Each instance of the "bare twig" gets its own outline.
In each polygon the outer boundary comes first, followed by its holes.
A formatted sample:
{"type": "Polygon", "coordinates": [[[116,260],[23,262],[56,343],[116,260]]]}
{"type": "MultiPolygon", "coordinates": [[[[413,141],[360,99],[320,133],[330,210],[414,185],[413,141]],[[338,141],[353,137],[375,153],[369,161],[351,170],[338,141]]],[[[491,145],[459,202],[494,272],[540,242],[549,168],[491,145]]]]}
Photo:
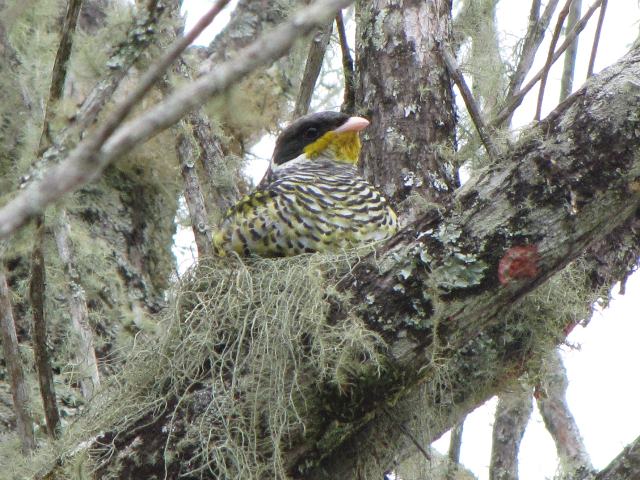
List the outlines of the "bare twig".
{"type": "Polygon", "coordinates": [[[489,475],[490,480],[518,480],[518,453],[523,436],[532,411],[532,389],[519,383],[515,383],[510,391],[501,393],[496,410],[492,438],[492,447],[489,475]]]}
{"type": "Polygon", "coordinates": [[[39,147],[40,152],[44,151],[52,142],[50,130],[50,125],[53,114],[53,106],[63,95],[68,63],[70,58],[73,42],[73,37],[75,32],[80,9],[82,5],[82,0],[69,0],[63,24],[60,41],[54,62],[48,100],[45,111],[43,129],[39,147]]]}
{"type": "Polygon", "coordinates": [[[326,25],[320,27],[313,37],[311,42],[301,83],[298,97],[294,108],[293,115],[294,119],[306,114],[308,111],[315,86],[321,70],[322,65],[332,32],[332,26],[333,22],[330,22],[326,25]]]}
{"type": "Polygon", "coordinates": [[[11,385],[11,389],[18,433],[22,446],[22,451],[25,455],[34,450],[36,446],[34,438],[33,423],[29,411],[29,397],[22,367],[21,359],[10,298],[10,294],[2,265],[0,269],[0,327],[2,338],[3,355],[11,385]]]}
{"type": "Polygon", "coordinates": [[[345,26],[342,11],[339,11],[335,18],[336,24],[336,28],[338,33],[341,50],[344,81],[344,91],[343,104],[341,109],[344,113],[351,114],[355,113],[355,88],[354,81],[355,77],[354,68],[354,63],[351,54],[346,36],[345,26]]]}
{"type": "Polygon", "coordinates": [[[99,148],[103,141],[104,129],[81,142],[69,155],[66,160],[45,172],[40,180],[36,180],[24,189],[0,210],[0,239],[7,236],[32,216],[38,213],[47,205],[57,200],[67,193],[74,191],[98,177],[105,167],[138,144],[172,125],[189,111],[200,105],[206,99],[224,91],[234,82],[259,67],[284,55],[298,37],[321,25],[334,15],[337,10],[350,4],[353,0],[321,0],[296,13],[285,23],[265,34],[230,60],[191,83],[175,91],[172,95],[135,119],[124,124],[99,148]]]}
{"type": "Polygon", "coordinates": [[[70,236],[70,226],[68,217],[64,209],[59,214],[54,226],[54,234],[59,256],[63,265],[67,286],[67,299],[69,306],[72,326],[77,335],[78,341],[78,348],[76,354],[76,360],[80,370],[79,381],[82,394],[85,399],[91,399],[100,384],[100,380],[94,344],[94,335],[90,324],[85,292],[83,287],[78,269],[73,246],[70,236]]]}
{"type": "Polygon", "coordinates": [[[587,78],[591,77],[593,73],[597,51],[598,47],[607,6],[608,0],[602,0],[596,29],[589,61],[587,73],[587,78]]]}
{"type": "Polygon", "coordinates": [[[555,443],[563,474],[569,477],[578,474],[587,476],[595,472],[573,416],[566,402],[566,393],[568,382],[566,372],[559,352],[554,349],[546,358],[543,384],[544,394],[537,400],[538,406],[546,427],[555,443]]]}
{"type": "Polygon", "coordinates": [[[546,7],[541,17],[540,14],[541,0],[533,0],[528,21],[528,26],[521,52],[515,71],[511,79],[506,98],[507,102],[520,88],[526,75],[531,68],[537,51],[543,39],[559,0],[550,0],[546,7]]]}
{"type": "Polygon", "coordinates": [[[442,43],[439,43],[439,47],[442,58],[452,78],[460,91],[468,111],[475,126],[481,140],[491,160],[496,161],[499,156],[499,152],[492,140],[489,130],[480,110],[469,88],[466,83],[453,54],[450,48],[442,43]]]}
{"type": "MultiPolygon", "coordinates": [[[[559,96],[560,102],[564,100],[571,94],[575,72],[575,64],[578,47],[579,37],[577,35],[565,53],[564,63],[560,86],[560,92],[559,96]]],[[[574,0],[571,4],[569,14],[567,18],[567,31],[573,28],[579,19],[582,5],[582,0],[574,0]]]]}
{"type": "MultiPolygon", "coordinates": [[[[511,96],[511,99],[494,118],[491,123],[492,127],[497,127],[503,124],[512,114],[521,103],[524,97],[536,84],[542,77],[544,70],[544,66],[529,82],[516,93],[511,96]]],[[[553,62],[557,61],[572,42],[575,37],[580,34],[585,27],[588,21],[595,11],[600,5],[603,0],[596,0],[577,23],[570,33],[566,35],[564,42],[558,47],[553,56],[553,62]]]]}
{"type": "Polygon", "coordinates": [[[539,121],[540,119],[545,89],[549,71],[553,63],[553,55],[563,27],[565,19],[568,16],[570,9],[573,0],[566,0],[565,4],[559,13],[555,29],[554,30],[548,52],[546,61],[542,71],[543,72],[540,84],[535,116],[535,120],[539,121]]]}

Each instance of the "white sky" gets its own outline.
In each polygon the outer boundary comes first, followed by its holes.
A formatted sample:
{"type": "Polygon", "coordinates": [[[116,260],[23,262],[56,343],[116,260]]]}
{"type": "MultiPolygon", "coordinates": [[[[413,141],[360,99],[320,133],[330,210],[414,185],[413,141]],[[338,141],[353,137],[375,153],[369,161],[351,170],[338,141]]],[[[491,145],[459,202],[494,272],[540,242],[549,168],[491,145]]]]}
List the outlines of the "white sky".
{"type": "MultiPolygon", "coordinates": [[[[615,295],[610,307],[603,312],[597,313],[586,328],[576,327],[569,337],[569,343],[580,348],[562,348],[562,353],[569,376],[568,402],[580,429],[593,463],[597,469],[603,468],[630,442],[640,434],[640,383],[637,372],[640,361],[640,315],[640,274],[636,273],[628,280],[626,296],[615,295]]],[[[609,2],[596,63],[596,73],[622,56],[638,35],[640,8],[637,0],[613,0],[609,2]]],[[[522,442],[519,461],[520,480],[542,480],[553,477],[557,467],[555,447],[536,408],[522,442]]],[[[496,402],[495,398],[468,416],[464,429],[461,461],[482,480],[487,479],[491,445],[491,430],[496,402]]],[[[501,0],[498,9],[499,26],[503,31],[501,40],[508,49],[524,35],[530,2],[526,0],[501,0]]],[[[584,81],[598,12],[597,10],[581,36],[574,83],[574,88],[579,88],[584,81]]],[[[561,58],[550,73],[544,105],[543,116],[557,104],[558,92],[552,88],[559,83],[562,62],[561,58]]],[[[536,85],[514,117],[514,125],[523,126],[532,121],[538,89],[536,85]]],[[[205,0],[186,0],[187,29],[211,6],[212,2],[205,0]]],[[[216,21],[199,39],[198,43],[206,44],[227,21],[231,8],[226,8],[216,21]]],[[[263,160],[253,160],[249,165],[252,177],[259,179],[267,163],[263,160]]],[[[266,138],[254,150],[264,157],[268,157],[273,147],[273,138],[266,138]]],[[[533,72],[542,67],[548,46],[546,42],[540,49],[533,72]]],[[[444,453],[448,447],[448,434],[435,444],[444,453]]],[[[592,0],[583,0],[583,12],[587,9],[592,0]]]]}

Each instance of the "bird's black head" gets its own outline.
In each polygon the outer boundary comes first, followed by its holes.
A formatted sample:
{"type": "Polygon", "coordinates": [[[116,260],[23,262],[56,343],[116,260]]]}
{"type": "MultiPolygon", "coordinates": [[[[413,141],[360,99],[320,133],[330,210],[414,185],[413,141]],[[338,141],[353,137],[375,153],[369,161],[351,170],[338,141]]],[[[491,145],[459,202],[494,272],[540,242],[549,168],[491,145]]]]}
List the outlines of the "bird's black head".
{"type": "Polygon", "coordinates": [[[326,111],[309,114],[298,119],[289,125],[280,135],[277,140],[272,159],[272,165],[281,165],[297,157],[302,154],[324,149],[332,140],[325,135],[335,130],[356,119],[361,123],[347,129],[357,141],[357,150],[359,154],[359,140],[357,140],[357,131],[365,127],[369,122],[359,117],[351,117],[345,113],[326,111]],[[323,141],[313,145],[322,138],[323,141]]]}

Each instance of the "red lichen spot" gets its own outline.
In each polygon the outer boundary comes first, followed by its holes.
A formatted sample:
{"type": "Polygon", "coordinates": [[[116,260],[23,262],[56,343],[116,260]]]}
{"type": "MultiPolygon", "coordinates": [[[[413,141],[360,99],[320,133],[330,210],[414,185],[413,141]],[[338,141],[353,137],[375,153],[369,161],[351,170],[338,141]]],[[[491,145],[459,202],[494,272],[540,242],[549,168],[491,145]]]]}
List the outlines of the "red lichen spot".
{"type": "Polygon", "coordinates": [[[517,246],[509,249],[501,259],[498,266],[498,278],[501,284],[505,285],[514,280],[531,278],[535,278],[538,274],[538,266],[539,256],[537,246],[517,246]]]}

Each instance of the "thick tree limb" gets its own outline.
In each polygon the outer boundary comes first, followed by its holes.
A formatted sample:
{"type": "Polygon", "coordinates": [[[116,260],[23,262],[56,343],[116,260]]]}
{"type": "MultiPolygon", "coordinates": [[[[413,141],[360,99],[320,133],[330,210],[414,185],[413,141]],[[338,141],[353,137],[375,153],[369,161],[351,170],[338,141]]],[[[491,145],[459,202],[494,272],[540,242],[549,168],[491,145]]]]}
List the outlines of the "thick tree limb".
{"type": "Polygon", "coordinates": [[[44,173],[42,179],[33,182],[0,210],[0,238],[4,238],[47,205],[59,199],[65,194],[76,190],[96,178],[106,166],[134,147],[175,123],[184,115],[210,97],[225,90],[233,83],[256,68],[284,55],[298,37],[331,18],[338,9],[348,5],[351,0],[328,0],[316,2],[311,6],[293,15],[289,21],[263,36],[235,57],[218,68],[177,91],[165,100],[130,122],[125,123],[102,145],[104,135],[110,128],[81,142],[69,155],[65,161],[44,173]]]}
{"type": "MultiPolygon", "coordinates": [[[[395,205],[409,198],[412,193],[419,194],[426,202],[447,203],[458,184],[452,157],[445,153],[454,151],[455,139],[455,119],[451,81],[434,38],[446,44],[451,41],[450,14],[451,6],[448,0],[425,2],[417,0],[406,1],[401,4],[390,0],[377,2],[357,2],[355,15],[360,19],[356,36],[356,107],[358,112],[372,119],[372,123],[363,133],[363,149],[361,157],[361,168],[367,178],[375,184],[381,186],[386,197],[395,205]]],[[[399,209],[407,219],[415,218],[415,212],[407,205],[399,209]]]]}

